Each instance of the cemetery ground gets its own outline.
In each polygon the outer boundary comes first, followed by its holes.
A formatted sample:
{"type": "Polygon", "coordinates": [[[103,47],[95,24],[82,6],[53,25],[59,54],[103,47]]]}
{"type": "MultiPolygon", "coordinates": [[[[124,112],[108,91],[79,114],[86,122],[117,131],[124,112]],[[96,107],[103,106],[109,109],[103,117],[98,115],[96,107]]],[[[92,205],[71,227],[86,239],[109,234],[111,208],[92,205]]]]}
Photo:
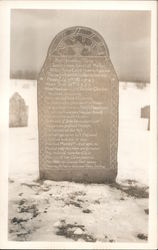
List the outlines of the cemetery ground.
{"type": "Polygon", "coordinates": [[[29,115],[29,126],[22,128],[9,128],[10,163],[9,164],[9,219],[8,236],[9,240],[18,241],[54,241],[111,242],[146,242],[148,238],[148,198],[149,194],[148,183],[149,153],[150,149],[149,140],[150,131],[147,130],[148,120],[140,118],[140,111],[142,106],[149,105],[149,85],[139,88],[133,83],[120,83],[119,118],[119,137],[118,160],[118,175],[115,184],[92,184],[68,182],[58,182],[47,180],[39,180],[38,175],[38,141],[37,118],[36,91],[36,81],[17,81],[12,82],[11,93],[18,91],[25,100],[31,113],[29,115]]]}

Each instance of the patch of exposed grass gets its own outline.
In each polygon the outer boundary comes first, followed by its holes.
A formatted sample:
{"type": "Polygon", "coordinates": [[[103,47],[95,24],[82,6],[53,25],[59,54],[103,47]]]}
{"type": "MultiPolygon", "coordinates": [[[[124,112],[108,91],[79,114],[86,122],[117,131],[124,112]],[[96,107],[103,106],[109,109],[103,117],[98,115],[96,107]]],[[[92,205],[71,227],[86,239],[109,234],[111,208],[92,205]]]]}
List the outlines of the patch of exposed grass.
{"type": "Polygon", "coordinates": [[[84,213],[91,213],[93,212],[89,209],[85,209],[81,211],[84,213]]]}
{"type": "Polygon", "coordinates": [[[69,202],[68,200],[65,204],[69,206],[70,205],[77,207],[82,208],[81,204],[78,202],[71,200],[69,202]]]}
{"type": "Polygon", "coordinates": [[[142,240],[148,240],[148,236],[146,234],[140,233],[138,235],[137,233],[137,238],[141,239],[142,240]]]}
{"type": "Polygon", "coordinates": [[[147,188],[147,186],[141,187],[140,187],[137,185],[122,185],[117,183],[108,184],[111,186],[109,187],[115,188],[122,191],[123,192],[124,192],[129,196],[140,199],[143,198],[149,198],[148,186],[147,188]]]}
{"type": "Polygon", "coordinates": [[[60,227],[58,227],[57,233],[56,231],[56,235],[65,236],[63,237],[74,239],[72,240],[77,241],[78,239],[82,239],[87,242],[96,242],[96,240],[92,235],[88,234],[85,230],[85,226],[84,225],[70,224],[66,224],[64,221],[60,227]],[[81,229],[83,233],[81,234],[75,234],[75,230],[78,228],[80,228],[81,229]]]}

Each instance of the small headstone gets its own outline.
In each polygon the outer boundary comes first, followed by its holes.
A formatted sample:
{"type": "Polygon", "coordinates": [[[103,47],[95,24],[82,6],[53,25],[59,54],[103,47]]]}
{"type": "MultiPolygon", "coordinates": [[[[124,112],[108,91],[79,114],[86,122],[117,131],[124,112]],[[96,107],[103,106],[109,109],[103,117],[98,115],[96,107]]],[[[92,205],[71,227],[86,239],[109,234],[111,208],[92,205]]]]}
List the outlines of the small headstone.
{"type": "Polygon", "coordinates": [[[10,98],[9,107],[9,127],[24,127],[28,126],[28,107],[25,103],[24,99],[20,96],[18,92],[17,92],[10,98]]]}
{"type": "Polygon", "coordinates": [[[148,125],[147,130],[150,130],[150,106],[148,105],[141,108],[141,118],[145,118],[148,119],[148,125]]]}
{"type": "Polygon", "coordinates": [[[119,86],[117,76],[110,59],[109,52],[104,40],[99,33],[89,28],[83,27],[73,27],[62,31],[55,37],[50,46],[48,52],[45,62],[39,76],[37,85],[38,103],[39,144],[39,157],[40,177],[46,179],[50,179],[58,181],[101,182],[114,182],[117,174],[118,125],[118,106],[119,86]]]}

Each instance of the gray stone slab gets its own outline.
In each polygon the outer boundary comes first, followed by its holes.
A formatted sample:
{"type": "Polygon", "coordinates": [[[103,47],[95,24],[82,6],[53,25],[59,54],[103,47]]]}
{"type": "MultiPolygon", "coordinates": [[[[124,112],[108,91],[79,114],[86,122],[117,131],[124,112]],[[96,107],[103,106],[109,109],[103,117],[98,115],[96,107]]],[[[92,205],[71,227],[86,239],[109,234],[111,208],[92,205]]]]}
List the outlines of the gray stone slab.
{"type": "Polygon", "coordinates": [[[15,92],[11,98],[10,97],[9,108],[9,127],[24,127],[28,126],[28,107],[25,103],[24,99],[22,98],[18,92],[15,92]]]}
{"type": "Polygon", "coordinates": [[[117,76],[111,62],[108,49],[103,38],[95,31],[86,27],[71,27],[59,33],[53,40],[48,50],[47,57],[39,75],[37,87],[38,103],[39,146],[39,159],[40,177],[60,181],[99,182],[114,182],[117,174],[118,127],[118,106],[119,86],[117,76]]]}

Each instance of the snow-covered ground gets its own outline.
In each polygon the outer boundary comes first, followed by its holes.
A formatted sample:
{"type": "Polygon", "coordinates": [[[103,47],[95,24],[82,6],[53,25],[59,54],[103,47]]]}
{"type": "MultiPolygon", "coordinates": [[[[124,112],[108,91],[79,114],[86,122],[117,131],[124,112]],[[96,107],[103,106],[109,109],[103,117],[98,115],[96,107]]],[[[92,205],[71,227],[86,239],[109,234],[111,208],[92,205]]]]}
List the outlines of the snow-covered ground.
{"type": "Polygon", "coordinates": [[[148,228],[148,180],[149,158],[149,139],[150,133],[147,129],[148,119],[140,119],[140,108],[150,103],[150,88],[148,83],[144,88],[136,88],[136,84],[132,83],[120,83],[119,102],[119,137],[118,160],[118,169],[117,184],[110,185],[98,184],[81,184],[66,182],[38,181],[38,140],[37,117],[37,102],[36,81],[20,80],[11,80],[10,96],[17,91],[25,99],[26,103],[29,107],[29,126],[25,128],[9,128],[10,159],[9,170],[9,239],[13,240],[60,241],[69,241],[78,240],[82,241],[135,242],[142,242],[147,240],[148,228]]]}

